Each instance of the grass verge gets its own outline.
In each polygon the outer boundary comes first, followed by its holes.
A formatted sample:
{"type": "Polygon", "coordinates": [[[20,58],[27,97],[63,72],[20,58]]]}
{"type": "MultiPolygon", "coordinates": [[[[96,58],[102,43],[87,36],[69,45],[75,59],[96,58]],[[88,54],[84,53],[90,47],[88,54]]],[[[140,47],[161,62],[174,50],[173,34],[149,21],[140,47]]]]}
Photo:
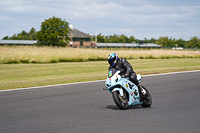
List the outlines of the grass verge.
{"type": "Polygon", "coordinates": [[[200,58],[200,52],[198,52],[194,50],[176,50],[150,49],[145,50],[143,49],[95,49],[73,48],[49,47],[45,47],[25,46],[15,46],[11,47],[7,46],[1,46],[0,49],[0,64],[13,64],[28,63],[41,64],[67,62],[77,62],[98,61],[106,61],[107,59],[107,55],[111,53],[116,52],[119,56],[120,57],[128,59],[164,59],[183,58],[200,58]]]}
{"type": "MultiPolygon", "coordinates": [[[[74,62],[62,63],[40,64],[0,64],[0,90],[31,87],[50,85],[70,83],[78,82],[91,81],[106,79],[108,70],[108,65],[107,61],[92,61],[88,62],[74,62]]],[[[133,60],[135,59],[128,60],[132,65],[135,72],[142,75],[146,75],[158,73],[163,73],[181,71],[196,70],[200,70],[200,58],[182,58],[180,59],[141,59],[133,60]]],[[[102,83],[102,88],[104,85],[102,83]]]]}

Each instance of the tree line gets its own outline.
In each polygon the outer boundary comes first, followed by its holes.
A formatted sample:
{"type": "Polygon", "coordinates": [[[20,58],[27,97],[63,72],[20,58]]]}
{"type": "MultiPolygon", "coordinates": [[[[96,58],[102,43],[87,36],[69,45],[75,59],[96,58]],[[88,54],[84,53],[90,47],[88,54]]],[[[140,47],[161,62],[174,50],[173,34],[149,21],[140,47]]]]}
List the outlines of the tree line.
{"type": "MultiPolygon", "coordinates": [[[[70,31],[69,24],[67,21],[60,19],[62,18],[57,18],[53,16],[52,18],[47,19],[43,22],[42,22],[40,31],[37,31],[33,28],[31,28],[29,32],[24,31],[24,30],[20,33],[14,35],[10,37],[9,36],[5,36],[2,40],[37,40],[37,46],[60,46],[64,47],[68,44],[71,39],[68,35],[69,31],[70,31]]],[[[188,41],[183,40],[185,39],[179,38],[181,39],[177,39],[170,37],[159,37],[159,39],[152,38],[150,39],[145,38],[142,40],[137,39],[133,36],[127,37],[128,36],[122,34],[118,35],[114,34],[114,35],[105,36],[100,33],[96,36],[91,37],[91,41],[95,41],[97,37],[97,43],[152,43],[160,45],[163,47],[171,47],[196,48],[200,48],[200,41],[199,37],[194,36],[188,41]]]]}
{"type": "Polygon", "coordinates": [[[15,34],[12,36],[11,37],[7,36],[3,37],[2,41],[3,40],[36,40],[36,35],[37,33],[35,29],[34,28],[30,28],[32,29],[27,33],[27,32],[23,30],[21,33],[15,34]]]}
{"type": "Polygon", "coordinates": [[[119,35],[114,34],[114,35],[105,36],[101,34],[101,33],[96,36],[94,36],[92,37],[92,41],[95,41],[95,38],[97,38],[97,43],[152,43],[160,45],[163,47],[175,47],[192,48],[200,48],[200,41],[199,37],[193,36],[190,40],[186,41],[183,39],[182,38],[178,39],[166,37],[159,37],[159,39],[152,38],[150,39],[145,38],[142,40],[137,39],[133,36],[128,37],[122,34],[120,35],[119,35]]]}
{"type": "Polygon", "coordinates": [[[18,34],[14,34],[13,36],[9,37],[10,36],[6,36],[1,40],[37,40],[37,46],[54,46],[52,47],[58,46],[63,47],[67,46],[67,45],[71,39],[68,35],[70,29],[69,27],[69,23],[66,21],[59,18],[53,16],[52,18],[47,19],[43,22],[42,22],[40,31],[37,31],[33,28],[32,27],[28,34],[27,32],[23,30],[22,32],[18,34]]]}

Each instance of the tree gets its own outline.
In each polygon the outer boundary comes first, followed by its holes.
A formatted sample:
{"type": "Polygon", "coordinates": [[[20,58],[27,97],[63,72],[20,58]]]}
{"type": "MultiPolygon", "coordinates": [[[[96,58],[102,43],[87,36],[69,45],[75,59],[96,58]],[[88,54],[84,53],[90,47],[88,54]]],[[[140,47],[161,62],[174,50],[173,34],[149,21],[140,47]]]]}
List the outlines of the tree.
{"type": "Polygon", "coordinates": [[[119,43],[127,43],[128,39],[128,37],[122,34],[120,34],[122,35],[118,37],[119,43]]]}
{"type": "Polygon", "coordinates": [[[144,43],[148,43],[148,41],[146,37],[144,39],[144,43]]]}
{"type": "Polygon", "coordinates": [[[136,41],[135,37],[134,36],[130,36],[129,39],[129,43],[135,43],[136,41]]]}
{"type": "Polygon", "coordinates": [[[108,37],[110,38],[109,42],[112,43],[119,43],[119,39],[118,41],[119,36],[115,34],[113,36],[111,35],[108,37]]]}
{"type": "Polygon", "coordinates": [[[3,37],[2,41],[3,40],[9,40],[9,38],[10,37],[7,36],[3,37]]]}
{"type": "Polygon", "coordinates": [[[16,36],[13,36],[13,40],[32,40],[31,36],[25,31],[24,30],[16,36]]]}
{"type": "Polygon", "coordinates": [[[159,38],[156,42],[156,44],[161,45],[164,47],[167,47],[168,46],[167,41],[168,43],[168,37],[159,37],[159,38]]]}
{"type": "Polygon", "coordinates": [[[164,47],[175,47],[175,39],[170,38],[169,40],[168,37],[159,37],[159,38],[156,42],[156,44],[161,45],[164,47]]]}
{"type": "Polygon", "coordinates": [[[40,46],[61,46],[63,47],[67,45],[70,39],[68,35],[69,29],[68,22],[64,21],[66,20],[61,20],[61,18],[57,18],[53,16],[53,18],[46,19],[41,25],[41,30],[36,34],[36,38],[38,41],[37,45],[40,46]]]}
{"type": "MultiPolygon", "coordinates": [[[[4,37],[3,40],[35,40],[34,35],[36,35],[36,31],[34,30],[35,31],[30,35],[30,31],[28,34],[27,32],[23,30],[21,33],[15,34],[12,36],[11,37],[7,36],[4,37]]],[[[32,29],[34,29],[34,28],[31,29],[31,31],[34,31],[32,29]]]]}
{"type": "Polygon", "coordinates": [[[175,42],[177,45],[177,47],[186,47],[186,41],[181,38],[175,41],[175,42]]]}
{"type": "Polygon", "coordinates": [[[32,27],[28,34],[31,36],[32,40],[36,40],[36,35],[37,33],[35,29],[33,28],[32,27]]]}
{"type": "Polygon", "coordinates": [[[101,35],[101,32],[98,36],[97,34],[97,43],[105,43],[106,41],[104,37],[104,36],[101,35]]]}
{"type": "Polygon", "coordinates": [[[156,43],[156,39],[155,38],[151,38],[150,43],[156,43]]]}
{"type": "Polygon", "coordinates": [[[187,43],[188,48],[200,48],[200,39],[197,37],[195,36],[189,40],[188,45],[187,43]]]}

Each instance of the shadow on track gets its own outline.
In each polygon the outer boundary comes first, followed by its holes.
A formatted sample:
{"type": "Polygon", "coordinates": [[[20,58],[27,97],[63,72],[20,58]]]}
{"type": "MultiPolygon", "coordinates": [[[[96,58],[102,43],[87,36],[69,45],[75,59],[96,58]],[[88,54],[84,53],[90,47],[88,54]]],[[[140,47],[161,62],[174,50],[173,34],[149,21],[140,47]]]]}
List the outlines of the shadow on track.
{"type": "MultiPolygon", "coordinates": [[[[122,110],[118,107],[117,106],[117,105],[108,105],[106,108],[114,110],[122,110]]],[[[138,106],[129,106],[128,109],[139,109],[144,107],[138,106]]]]}

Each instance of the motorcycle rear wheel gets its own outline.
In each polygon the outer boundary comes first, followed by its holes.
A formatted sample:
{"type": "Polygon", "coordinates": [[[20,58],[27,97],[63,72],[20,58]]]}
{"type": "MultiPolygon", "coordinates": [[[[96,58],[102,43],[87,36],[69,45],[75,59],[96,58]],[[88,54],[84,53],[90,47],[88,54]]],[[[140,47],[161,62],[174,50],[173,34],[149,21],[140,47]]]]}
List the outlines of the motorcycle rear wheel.
{"type": "Polygon", "coordinates": [[[112,93],[113,99],[114,101],[117,106],[121,109],[123,109],[123,110],[128,108],[128,100],[127,96],[123,97],[120,96],[119,91],[115,91],[112,93]]]}
{"type": "Polygon", "coordinates": [[[152,103],[152,99],[150,94],[148,90],[143,86],[142,87],[144,90],[145,88],[146,93],[142,101],[143,101],[143,104],[140,106],[145,107],[150,107],[152,103]]]}

